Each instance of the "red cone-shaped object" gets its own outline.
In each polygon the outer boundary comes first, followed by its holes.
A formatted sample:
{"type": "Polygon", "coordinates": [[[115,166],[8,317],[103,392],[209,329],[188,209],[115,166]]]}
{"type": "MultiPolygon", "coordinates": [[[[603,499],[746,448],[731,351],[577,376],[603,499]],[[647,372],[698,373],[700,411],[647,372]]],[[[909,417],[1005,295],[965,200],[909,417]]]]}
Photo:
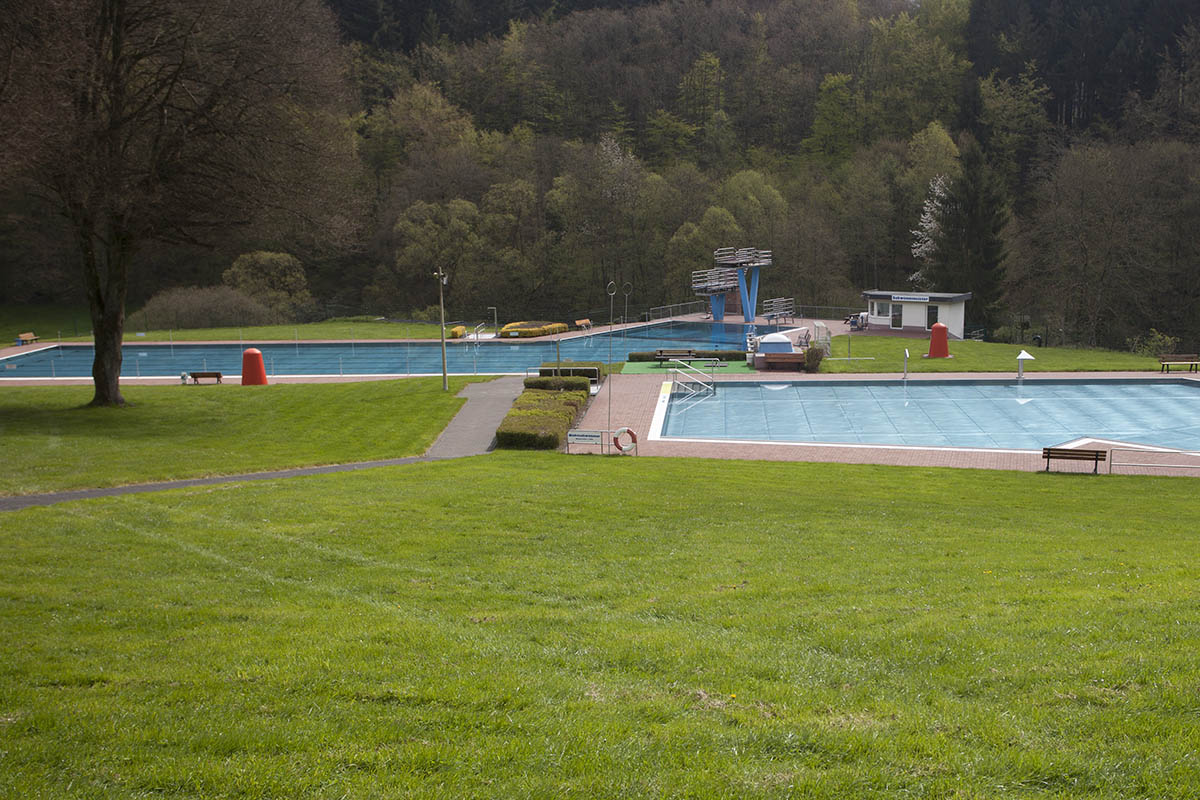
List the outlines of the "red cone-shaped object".
{"type": "Polygon", "coordinates": [[[241,381],[242,385],[268,385],[262,353],[256,348],[247,348],[243,354],[242,374],[241,381]]]}
{"type": "Polygon", "coordinates": [[[930,346],[927,358],[945,358],[949,357],[948,344],[948,329],[946,325],[942,323],[936,323],[931,327],[930,346]]]}

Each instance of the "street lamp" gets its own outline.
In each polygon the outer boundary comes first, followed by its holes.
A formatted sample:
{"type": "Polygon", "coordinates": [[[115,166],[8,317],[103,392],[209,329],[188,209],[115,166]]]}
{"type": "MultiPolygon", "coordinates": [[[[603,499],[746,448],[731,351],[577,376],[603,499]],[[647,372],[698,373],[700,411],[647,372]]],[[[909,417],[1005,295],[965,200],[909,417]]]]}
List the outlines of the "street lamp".
{"type": "Polygon", "coordinates": [[[444,287],[448,281],[448,277],[440,265],[438,271],[434,273],[434,277],[438,279],[439,297],[440,325],[441,357],[443,384],[443,391],[448,391],[448,381],[446,348],[445,327],[444,294],[444,287]]]}
{"type": "Polygon", "coordinates": [[[496,333],[496,337],[499,338],[499,334],[498,317],[497,307],[487,307],[487,310],[493,311],[494,326],[496,333]]]}
{"type": "Polygon", "coordinates": [[[628,303],[629,297],[633,289],[631,282],[625,282],[622,287],[622,291],[624,295],[625,301],[623,321],[623,342],[624,340],[628,325],[628,303]]]}
{"type": "Polygon", "coordinates": [[[612,385],[613,381],[612,366],[612,351],[614,303],[614,298],[617,291],[617,286],[614,281],[610,281],[607,285],[606,289],[607,293],[610,298],[610,321],[609,344],[608,373],[606,380],[608,384],[608,429],[611,433],[612,427],[611,423],[612,401],[612,385]]]}

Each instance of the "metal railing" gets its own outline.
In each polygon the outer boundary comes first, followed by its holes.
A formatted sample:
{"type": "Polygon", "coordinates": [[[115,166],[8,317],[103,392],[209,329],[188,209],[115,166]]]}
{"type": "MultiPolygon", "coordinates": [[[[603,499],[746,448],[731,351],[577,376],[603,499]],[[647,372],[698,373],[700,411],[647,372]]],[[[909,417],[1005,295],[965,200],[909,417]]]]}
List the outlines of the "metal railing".
{"type": "Polygon", "coordinates": [[[686,362],[673,358],[669,363],[673,365],[668,373],[674,384],[690,396],[703,393],[707,394],[715,392],[715,372],[717,359],[706,360],[710,367],[710,372],[706,373],[686,362]]]}
{"type": "Polygon", "coordinates": [[[1194,451],[1173,450],[1169,451],[1161,450],[1149,450],[1138,448],[1111,448],[1109,455],[1109,472],[1112,473],[1114,466],[1159,469],[1200,470],[1200,452],[1194,451]],[[1118,461],[1117,453],[1135,453],[1158,459],[1191,459],[1190,463],[1165,463],[1161,461],[1139,461],[1135,459],[1118,461]]]}
{"type": "Polygon", "coordinates": [[[653,307],[647,312],[649,322],[658,319],[663,319],[700,313],[704,313],[708,307],[708,302],[702,301],[690,301],[663,306],[653,307]]]}

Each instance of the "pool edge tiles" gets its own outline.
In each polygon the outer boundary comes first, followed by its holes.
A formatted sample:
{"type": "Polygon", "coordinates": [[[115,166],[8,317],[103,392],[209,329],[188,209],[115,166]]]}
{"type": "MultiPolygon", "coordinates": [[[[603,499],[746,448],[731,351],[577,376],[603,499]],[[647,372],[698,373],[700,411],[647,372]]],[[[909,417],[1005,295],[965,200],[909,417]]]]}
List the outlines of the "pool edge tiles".
{"type": "Polygon", "coordinates": [[[989,379],[879,380],[780,380],[720,381],[716,404],[696,411],[702,400],[682,409],[692,418],[674,419],[676,397],[667,383],[662,386],[650,438],[666,442],[751,445],[766,444],[799,447],[950,451],[970,453],[1039,453],[1041,448],[1084,438],[1117,440],[1152,447],[1188,451],[1200,450],[1200,381],[1150,376],[1131,378],[1048,378],[1040,380],[989,379]],[[806,399],[769,401],[762,388],[802,387],[821,393],[806,399]],[[1173,403],[1174,412],[1163,422],[1142,407],[1149,401],[1173,403]],[[1165,395],[1144,396],[1164,386],[1184,389],[1165,395]],[[783,435],[772,435],[772,425],[781,422],[783,435]],[[1070,404],[1090,409],[1091,413],[1077,412],[1070,404]],[[1112,389],[1127,389],[1118,396],[1111,396],[1112,389]],[[903,397],[890,396],[903,387],[903,397]],[[1019,397],[1023,389],[1034,396],[1019,397]]]}

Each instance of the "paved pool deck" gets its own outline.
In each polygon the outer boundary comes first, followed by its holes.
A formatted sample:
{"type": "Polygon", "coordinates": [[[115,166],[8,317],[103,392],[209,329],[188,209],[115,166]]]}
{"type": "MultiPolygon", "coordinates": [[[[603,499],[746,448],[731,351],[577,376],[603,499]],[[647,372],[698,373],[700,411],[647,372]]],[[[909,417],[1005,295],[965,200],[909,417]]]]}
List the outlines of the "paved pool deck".
{"type": "MultiPolygon", "coordinates": [[[[615,375],[603,386],[576,427],[589,430],[615,430],[626,426],[638,434],[638,456],[817,462],[1034,471],[1046,469],[1040,451],[1006,451],[937,447],[907,447],[859,445],[650,440],[649,434],[666,375],[615,375]]],[[[1195,463],[1195,467],[1155,467],[1143,465],[1162,463],[1167,459],[1159,453],[1120,450],[1119,465],[1112,468],[1112,473],[1166,475],[1200,477],[1200,459],[1172,459],[1172,463],[1195,463]]],[[[717,381],[796,381],[800,382],[901,380],[901,373],[814,375],[791,373],[717,375],[717,381]]],[[[1145,372],[1039,372],[1029,377],[1039,379],[1114,379],[1155,380],[1166,376],[1145,372]]],[[[928,373],[908,376],[911,382],[938,380],[1013,380],[1015,373],[928,373]]],[[[1050,470],[1057,472],[1092,472],[1092,462],[1054,461],[1050,470]]],[[[572,444],[571,453],[598,453],[612,448],[572,444]]],[[[1110,465],[1101,465],[1100,472],[1109,473],[1110,465]]]]}

